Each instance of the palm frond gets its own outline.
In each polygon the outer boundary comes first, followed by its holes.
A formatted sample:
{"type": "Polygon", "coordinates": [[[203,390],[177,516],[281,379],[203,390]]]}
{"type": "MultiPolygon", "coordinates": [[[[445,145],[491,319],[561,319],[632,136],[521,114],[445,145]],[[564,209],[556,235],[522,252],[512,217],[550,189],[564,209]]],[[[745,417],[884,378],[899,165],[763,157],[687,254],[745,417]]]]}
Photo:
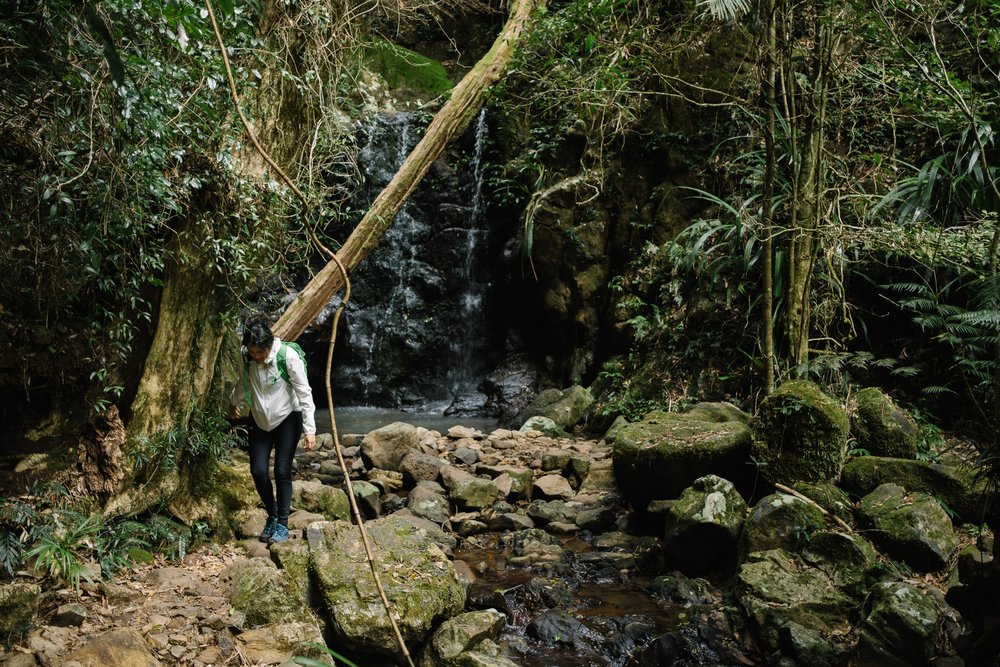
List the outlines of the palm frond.
{"type": "Polygon", "coordinates": [[[732,21],[742,17],[750,11],[750,4],[748,0],[699,0],[697,4],[706,10],[706,12],[714,18],[719,20],[732,21]]]}

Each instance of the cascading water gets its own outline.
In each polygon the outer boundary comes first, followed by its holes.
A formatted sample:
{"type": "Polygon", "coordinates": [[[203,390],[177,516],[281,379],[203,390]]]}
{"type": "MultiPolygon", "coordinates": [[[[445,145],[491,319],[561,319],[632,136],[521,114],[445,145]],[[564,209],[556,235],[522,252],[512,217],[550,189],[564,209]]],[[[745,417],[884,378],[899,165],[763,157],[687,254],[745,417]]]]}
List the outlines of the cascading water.
{"type": "MultiPolygon", "coordinates": [[[[500,343],[488,340],[488,333],[498,328],[488,326],[489,293],[486,265],[490,240],[483,213],[484,146],[487,135],[486,115],[480,114],[475,129],[455,145],[460,149],[437,163],[404,206],[371,255],[352,274],[353,295],[346,312],[343,349],[339,352],[333,383],[340,404],[415,407],[440,410],[462,396],[465,406],[477,403],[468,398],[495,360],[500,343]]],[[[364,133],[358,163],[365,180],[360,210],[389,182],[422,133],[417,114],[398,112],[380,115],[364,133]]]]}

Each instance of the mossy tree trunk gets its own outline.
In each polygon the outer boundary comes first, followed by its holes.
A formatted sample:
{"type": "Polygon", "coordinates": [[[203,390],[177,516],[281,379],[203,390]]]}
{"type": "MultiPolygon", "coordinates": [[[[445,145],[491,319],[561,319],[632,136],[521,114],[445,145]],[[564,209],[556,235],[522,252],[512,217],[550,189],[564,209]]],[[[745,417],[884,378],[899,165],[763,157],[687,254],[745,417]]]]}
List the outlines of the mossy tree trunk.
{"type": "MultiPolygon", "coordinates": [[[[507,22],[489,51],[453,89],[449,98],[431,122],[424,136],[404,162],[392,180],[378,196],[338,253],[338,257],[348,271],[357,266],[375,247],[407,199],[445,148],[465,131],[482,106],[486,89],[504,74],[514,53],[516,44],[528,28],[533,11],[546,4],[546,0],[513,0],[507,22]]],[[[304,288],[274,326],[275,333],[284,340],[296,339],[328,303],[344,283],[336,262],[331,260],[304,288]]]]}

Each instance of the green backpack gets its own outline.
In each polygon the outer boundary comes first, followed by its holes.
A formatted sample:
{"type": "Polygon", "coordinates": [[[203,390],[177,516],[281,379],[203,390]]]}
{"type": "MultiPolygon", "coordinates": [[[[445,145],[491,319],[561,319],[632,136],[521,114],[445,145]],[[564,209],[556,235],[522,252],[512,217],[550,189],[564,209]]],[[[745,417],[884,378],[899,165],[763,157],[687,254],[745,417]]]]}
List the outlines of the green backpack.
{"type": "MultiPolygon", "coordinates": [[[[277,368],[280,376],[286,383],[290,383],[290,379],[287,368],[287,352],[290,347],[297,354],[302,361],[304,368],[307,373],[307,365],[305,353],[301,347],[297,342],[285,342],[283,341],[279,347],[276,360],[277,364],[277,368]]],[[[247,405],[251,405],[251,400],[247,377],[249,372],[249,360],[246,360],[244,365],[243,382],[245,393],[245,397],[247,405]]]]}

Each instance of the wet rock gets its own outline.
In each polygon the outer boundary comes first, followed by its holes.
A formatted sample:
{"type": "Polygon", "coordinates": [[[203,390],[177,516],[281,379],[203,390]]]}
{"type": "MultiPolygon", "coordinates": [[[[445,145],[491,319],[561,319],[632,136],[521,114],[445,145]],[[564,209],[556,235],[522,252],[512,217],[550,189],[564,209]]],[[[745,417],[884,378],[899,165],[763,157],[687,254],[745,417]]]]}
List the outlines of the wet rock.
{"type": "Polygon", "coordinates": [[[297,480],[292,483],[292,504],[297,509],[320,513],[329,520],[342,519],[348,519],[350,515],[350,506],[345,492],[339,488],[328,486],[316,481],[301,481],[297,480]]]}
{"type": "Polygon", "coordinates": [[[609,508],[601,507],[582,509],[577,515],[574,522],[579,529],[594,532],[598,532],[605,531],[614,526],[618,514],[609,508]]]}
{"type": "Polygon", "coordinates": [[[488,522],[489,529],[496,531],[511,531],[535,528],[534,522],[528,517],[524,515],[512,512],[507,512],[492,515],[488,522]]]}
{"type": "Polygon", "coordinates": [[[61,664],[69,664],[74,661],[84,667],[107,667],[121,665],[132,667],[157,667],[162,664],[149,650],[143,637],[138,631],[130,628],[113,630],[97,636],[78,649],[64,656],[61,664]]]}
{"type": "MultiPolygon", "coordinates": [[[[426,640],[434,626],[460,612],[464,606],[466,591],[451,562],[425,531],[415,528],[400,517],[393,515],[366,524],[372,543],[379,546],[373,553],[386,595],[399,617],[400,632],[407,643],[414,645],[426,640]]],[[[333,633],[348,645],[357,649],[391,653],[396,650],[396,637],[384,613],[374,611],[381,609],[381,600],[368,567],[357,530],[347,522],[331,522],[321,526],[321,532],[309,535],[314,571],[319,582],[333,633]]]]}
{"type": "Polygon", "coordinates": [[[724,565],[731,559],[746,511],[746,504],[731,482],[714,475],[699,478],[683,492],[667,513],[664,543],[671,564],[676,568],[695,574],[702,574],[724,565]]]}
{"type": "Polygon", "coordinates": [[[903,582],[885,582],[873,586],[862,626],[857,664],[862,667],[901,667],[930,664],[932,658],[936,655],[935,644],[941,625],[941,616],[938,603],[925,593],[903,582]]]}
{"type": "MultiPolygon", "coordinates": [[[[626,426],[616,437],[613,450],[614,474],[620,491],[636,508],[645,508],[651,500],[677,498],[694,480],[709,474],[717,474],[723,477],[733,479],[743,472],[750,447],[750,429],[741,422],[712,423],[673,413],[654,411],[644,417],[643,421],[626,426]]],[[[592,471],[581,490],[586,490],[592,471]]]]}
{"type": "Polygon", "coordinates": [[[321,630],[317,624],[299,622],[267,625],[241,633],[236,639],[239,651],[250,664],[274,665],[288,663],[293,657],[301,655],[315,659],[327,664],[333,664],[328,654],[306,647],[304,643],[324,644],[321,630]]]}
{"type": "Polygon", "coordinates": [[[526,512],[527,516],[543,524],[554,522],[570,523],[574,522],[576,517],[579,513],[579,506],[572,505],[563,500],[534,500],[527,507],[526,512]]]}
{"type": "Polygon", "coordinates": [[[435,481],[439,479],[441,468],[447,464],[435,455],[426,454],[418,451],[410,451],[400,463],[400,469],[403,475],[404,486],[411,488],[419,482],[424,480],[435,481]]]}
{"type": "Polygon", "coordinates": [[[549,474],[541,477],[535,480],[533,486],[533,496],[545,499],[559,499],[568,500],[573,498],[576,494],[566,479],[560,475],[554,474],[549,474]]]}
{"type": "Polygon", "coordinates": [[[459,667],[470,663],[463,659],[462,654],[475,649],[484,639],[497,639],[506,625],[506,616],[493,608],[485,610],[464,613],[447,620],[435,631],[420,661],[420,667],[459,667]]]}
{"type": "Polygon", "coordinates": [[[872,537],[876,544],[891,557],[901,560],[918,571],[931,571],[943,568],[959,544],[950,519],[937,501],[926,495],[910,494],[898,484],[885,483],[861,499],[858,505],[859,514],[864,525],[874,529],[872,537]]]}
{"type": "Polygon", "coordinates": [[[529,635],[550,646],[561,644],[572,645],[579,642],[587,636],[587,628],[581,621],[564,610],[558,609],[551,609],[543,612],[533,619],[528,625],[526,629],[529,635]]]}
{"type": "Polygon", "coordinates": [[[824,482],[839,478],[844,463],[849,432],[849,420],[847,414],[838,402],[826,395],[813,382],[794,380],[783,384],[763,401],[752,423],[754,458],[763,463],[758,472],[770,482],[789,485],[797,481],[824,482]]]}
{"type": "Polygon", "coordinates": [[[569,556],[568,550],[564,549],[558,539],[539,529],[535,528],[504,535],[501,540],[510,544],[512,556],[510,563],[518,565],[547,564],[563,562],[567,560],[569,556]]]}
{"type": "Polygon", "coordinates": [[[40,587],[34,584],[16,582],[0,585],[0,637],[15,639],[30,629],[34,622],[34,618],[37,611],[41,593],[40,587]]]}
{"type": "Polygon", "coordinates": [[[740,545],[741,556],[754,552],[782,549],[796,553],[806,543],[812,533],[825,528],[825,517],[817,507],[795,496],[776,492],[761,499],[746,518],[740,545]]]}
{"type": "Polygon", "coordinates": [[[867,451],[870,455],[910,459],[915,458],[921,433],[918,425],[908,413],[900,408],[883,392],[879,388],[871,387],[860,390],[855,396],[856,409],[851,418],[851,432],[856,440],[856,446],[867,451]]]}
{"type": "Polygon", "coordinates": [[[367,434],[361,444],[361,454],[367,467],[381,468],[394,471],[400,471],[400,465],[405,456],[419,444],[420,437],[415,426],[401,422],[395,422],[386,426],[372,431],[367,434]]]}
{"type": "Polygon", "coordinates": [[[712,603],[715,598],[711,585],[708,581],[698,578],[689,578],[678,570],[670,574],[656,577],[650,584],[650,592],[659,597],[676,604],[687,606],[706,605],[712,603]]]}

